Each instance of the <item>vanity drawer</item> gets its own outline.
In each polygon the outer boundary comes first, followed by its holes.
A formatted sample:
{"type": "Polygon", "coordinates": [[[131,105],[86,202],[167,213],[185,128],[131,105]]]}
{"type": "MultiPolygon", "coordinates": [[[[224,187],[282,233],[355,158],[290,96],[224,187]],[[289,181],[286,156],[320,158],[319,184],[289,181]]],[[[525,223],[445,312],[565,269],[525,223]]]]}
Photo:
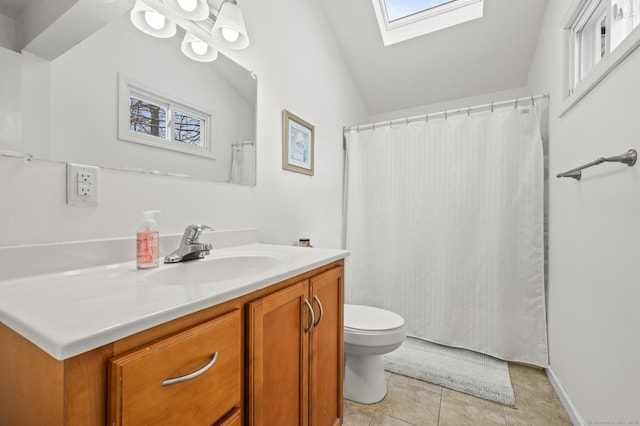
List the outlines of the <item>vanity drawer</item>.
{"type": "Polygon", "coordinates": [[[240,409],[236,407],[226,416],[218,422],[215,426],[242,426],[242,420],[241,413],[240,409]]]}
{"type": "Polygon", "coordinates": [[[134,351],[109,360],[109,425],[155,424],[169,424],[210,425],[218,421],[235,406],[239,406],[241,387],[241,319],[239,309],[196,326],[134,351]]]}

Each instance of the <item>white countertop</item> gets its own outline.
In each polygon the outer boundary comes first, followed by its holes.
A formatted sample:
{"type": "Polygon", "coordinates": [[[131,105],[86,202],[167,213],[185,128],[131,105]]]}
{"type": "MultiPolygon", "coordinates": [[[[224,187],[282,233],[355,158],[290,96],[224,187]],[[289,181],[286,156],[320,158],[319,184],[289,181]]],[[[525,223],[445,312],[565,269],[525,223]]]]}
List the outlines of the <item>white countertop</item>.
{"type": "Polygon", "coordinates": [[[342,250],[281,246],[256,243],[213,250],[210,256],[193,262],[207,262],[221,257],[245,254],[277,256],[280,260],[277,265],[265,271],[247,275],[241,278],[194,285],[164,285],[154,281],[152,274],[177,266],[176,264],[163,264],[151,270],[137,270],[135,262],[128,262],[77,270],[37,275],[0,281],[0,321],[32,342],[56,359],[63,360],[155,326],[255,291],[348,256],[349,252],[342,250]]]}

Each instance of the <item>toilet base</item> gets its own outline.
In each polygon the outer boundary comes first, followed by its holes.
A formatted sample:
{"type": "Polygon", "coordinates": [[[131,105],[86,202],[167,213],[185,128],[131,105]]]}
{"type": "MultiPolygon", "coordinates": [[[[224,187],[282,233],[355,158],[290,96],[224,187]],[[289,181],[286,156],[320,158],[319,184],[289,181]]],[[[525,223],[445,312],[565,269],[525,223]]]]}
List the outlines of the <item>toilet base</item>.
{"type": "Polygon", "coordinates": [[[344,398],[356,402],[364,404],[372,404],[381,401],[387,395],[387,386],[384,371],[382,355],[356,355],[349,353],[345,353],[345,361],[344,398]]]}

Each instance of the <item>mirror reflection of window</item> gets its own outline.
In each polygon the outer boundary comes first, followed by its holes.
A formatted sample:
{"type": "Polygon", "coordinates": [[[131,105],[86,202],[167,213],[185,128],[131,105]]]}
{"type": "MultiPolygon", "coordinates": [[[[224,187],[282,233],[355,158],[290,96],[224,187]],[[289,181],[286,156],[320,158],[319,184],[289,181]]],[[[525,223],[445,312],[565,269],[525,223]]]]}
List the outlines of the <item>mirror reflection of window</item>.
{"type": "Polygon", "coordinates": [[[167,116],[167,109],[152,103],[135,97],[130,97],[130,130],[134,132],[150,135],[162,138],[166,138],[167,116]]]}
{"type": "Polygon", "coordinates": [[[132,142],[165,150],[174,151],[206,158],[215,159],[213,147],[216,141],[212,139],[213,114],[200,109],[193,105],[184,104],[152,87],[130,80],[119,74],[119,111],[118,136],[120,140],[132,142]]]}
{"type": "Polygon", "coordinates": [[[203,147],[203,143],[201,137],[201,126],[202,120],[181,112],[176,111],[174,121],[174,140],[199,147],[203,147]]]}
{"type": "MultiPolygon", "coordinates": [[[[149,101],[144,100],[134,96],[130,96],[130,111],[129,115],[130,127],[130,131],[157,137],[163,139],[168,139],[167,127],[171,127],[167,120],[169,106],[159,106],[149,101]]],[[[204,147],[201,129],[203,125],[203,120],[187,113],[176,111],[173,116],[173,141],[180,142],[199,147],[204,147]]]]}

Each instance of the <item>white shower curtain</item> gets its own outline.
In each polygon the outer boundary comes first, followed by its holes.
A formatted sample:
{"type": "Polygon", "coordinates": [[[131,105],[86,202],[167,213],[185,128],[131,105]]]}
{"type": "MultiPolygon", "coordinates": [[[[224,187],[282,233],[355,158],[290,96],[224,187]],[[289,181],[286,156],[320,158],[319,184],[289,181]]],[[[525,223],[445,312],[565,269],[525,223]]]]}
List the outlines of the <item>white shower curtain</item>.
{"type": "Polygon", "coordinates": [[[255,142],[249,140],[249,142],[232,143],[232,153],[231,170],[230,183],[240,184],[253,186],[255,183],[256,161],[255,154],[255,142]]]}
{"type": "Polygon", "coordinates": [[[346,263],[345,301],[349,303],[372,305],[400,313],[405,318],[408,335],[442,344],[474,350],[506,360],[524,362],[544,367],[548,364],[544,283],[543,211],[543,157],[537,106],[526,105],[458,115],[440,119],[347,132],[346,213],[346,248],[352,251],[346,263]]]}

